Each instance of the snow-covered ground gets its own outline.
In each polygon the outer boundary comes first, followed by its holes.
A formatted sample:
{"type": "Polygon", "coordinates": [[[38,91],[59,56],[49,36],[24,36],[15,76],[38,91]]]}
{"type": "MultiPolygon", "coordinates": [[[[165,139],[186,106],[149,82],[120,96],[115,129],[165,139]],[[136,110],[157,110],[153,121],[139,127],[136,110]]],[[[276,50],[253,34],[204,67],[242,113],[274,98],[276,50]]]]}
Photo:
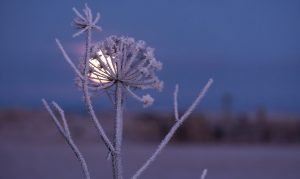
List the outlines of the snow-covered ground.
{"type": "MultiPolygon", "coordinates": [[[[251,146],[243,145],[237,146],[215,145],[208,146],[192,145],[178,145],[170,144],[159,157],[141,177],[141,179],[199,179],[202,171],[206,167],[208,170],[207,179],[300,179],[300,146],[251,146]]],[[[48,143],[12,142],[0,142],[0,179],[79,179],[83,178],[79,164],[66,144],[62,143],[48,143]]],[[[107,179],[112,178],[111,175],[110,161],[106,161],[107,152],[101,144],[81,144],[81,149],[86,157],[91,172],[92,178],[107,179]]],[[[124,149],[124,170],[126,178],[129,178],[138,167],[155,148],[154,144],[125,144],[124,149]]]]}

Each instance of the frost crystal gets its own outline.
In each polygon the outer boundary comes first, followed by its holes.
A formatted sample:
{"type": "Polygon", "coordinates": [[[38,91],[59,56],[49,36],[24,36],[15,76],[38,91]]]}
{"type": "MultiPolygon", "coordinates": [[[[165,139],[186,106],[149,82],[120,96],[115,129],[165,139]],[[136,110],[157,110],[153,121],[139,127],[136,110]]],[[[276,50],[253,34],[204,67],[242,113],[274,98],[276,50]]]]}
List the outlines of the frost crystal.
{"type": "Polygon", "coordinates": [[[145,108],[151,106],[153,104],[154,100],[148,93],[146,96],[145,94],[142,98],[144,105],[145,108]]]}

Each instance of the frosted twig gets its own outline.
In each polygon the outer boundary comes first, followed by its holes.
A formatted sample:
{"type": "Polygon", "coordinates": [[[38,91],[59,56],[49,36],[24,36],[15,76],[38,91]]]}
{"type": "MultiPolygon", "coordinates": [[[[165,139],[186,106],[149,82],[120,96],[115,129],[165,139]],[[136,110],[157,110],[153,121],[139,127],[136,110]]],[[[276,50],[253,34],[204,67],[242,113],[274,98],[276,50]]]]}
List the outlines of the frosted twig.
{"type": "Polygon", "coordinates": [[[79,76],[81,80],[83,80],[83,76],[82,75],[75,65],[70,58],[64,49],[62,45],[59,40],[60,39],[56,39],[56,42],[63,55],[65,59],[73,69],[78,76],[79,76]]]}
{"type": "Polygon", "coordinates": [[[140,97],[136,94],[128,87],[126,87],[126,89],[133,98],[141,102],[143,102],[142,98],[140,97]]]}
{"type": "MultiPolygon", "coordinates": [[[[170,140],[176,131],[182,124],[193,111],[195,108],[199,103],[204,96],[211,85],[212,85],[213,81],[214,80],[210,79],[209,80],[190,107],[187,110],[172,127],[170,130],[161,142],[155,151],[149,158],[137,171],[133,176],[132,179],[137,179],[149,166],[156,158],[167,144],[170,140]]],[[[175,91],[176,93],[176,88],[175,91]]]]}
{"type": "Polygon", "coordinates": [[[79,31],[73,34],[72,37],[76,37],[83,33],[89,28],[91,27],[88,26],[79,31]]]}
{"type": "Polygon", "coordinates": [[[193,111],[199,103],[206,93],[211,85],[212,85],[213,81],[213,79],[209,79],[209,80],[201,92],[197,97],[195,101],[193,103],[188,109],[181,117],[180,120],[185,120],[193,111]]]}
{"type": "Polygon", "coordinates": [[[69,129],[68,124],[65,117],[64,112],[61,108],[56,102],[52,102],[53,107],[54,106],[61,116],[61,118],[63,122],[64,131],[66,135],[66,136],[71,138],[70,130],[69,129]]]}
{"type": "Polygon", "coordinates": [[[179,86],[180,85],[176,84],[174,92],[174,112],[175,120],[178,121],[179,120],[178,105],[178,96],[179,86]]]}
{"type": "Polygon", "coordinates": [[[82,169],[85,179],[90,179],[90,175],[85,158],[83,156],[76,144],[74,142],[71,136],[69,128],[65,117],[64,112],[60,107],[59,105],[54,102],[52,102],[52,103],[59,113],[61,118],[63,122],[64,127],[61,125],[58,119],[50,107],[45,99],[42,99],[42,101],[45,107],[50,115],[56,126],[74,153],[81,165],[82,169]]]}
{"type": "Polygon", "coordinates": [[[65,133],[64,129],[61,125],[59,121],[54,113],[48,104],[45,99],[42,99],[42,101],[46,109],[50,115],[56,126],[61,134],[66,138],[68,138],[66,134],[65,133]]]}
{"type": "Polygon", "coordinates": [[[143,105],[145,108],[151,106],[153,104],[154,100],[149,94],[145,95],[141,97],[136,94],[128,87],[126,87],[126,89],[133,98],[143,103],[145,105],[143,105]]]}
{"type": "Polygon", "coordinates": [[[72,9],[79,19],[80,18],[81,20],[85,20],[85,19],[78,10],[74,7],[72,9]]]}
{"type": "Polygon", "coordinates": [[[111,158],[111,152],[108,152],[107,155],[106,159],[109,161],[111,158]]]}
{"type": "Polygon", "coordinates": [[[209,170],[205,169],[204,169],[201,175],[201,178],[199,179],[205,179],[207,174],[207,171],[209,170]]]}

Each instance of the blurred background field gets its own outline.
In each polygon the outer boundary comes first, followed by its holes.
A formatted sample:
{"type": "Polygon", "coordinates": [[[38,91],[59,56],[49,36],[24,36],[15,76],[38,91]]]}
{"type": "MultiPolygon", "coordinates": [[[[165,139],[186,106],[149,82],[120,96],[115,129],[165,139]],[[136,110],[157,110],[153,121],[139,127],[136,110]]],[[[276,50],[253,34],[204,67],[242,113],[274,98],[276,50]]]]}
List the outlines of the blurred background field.
{"type": "MultiPolygon", "coordinates": [[[[142,178],[170,178],[174,179],[189,178],[199,178],[204,167],[209,170],[208,177],[214,179],[249,178],[278,179],[276,178],[294,179],[300,176],[299,168],[300,158],[300,120],[295,116],[268,114],[261,109],[254,114],[243,113],[239,114],[222,114],[196,113],[179,129],[169,145],[149,169],[142,178]]],[[[0,178],[10,179],[53,178],[82,178],[79,164],[51,120],[49,115],[44,111],[38,111],[14,109],[2,110],[0,114],[0,178]]],[[[133,173],[146,159],[154,150],[156,146],[174,122],[172,114],[164,113],[139,113],[133,112],[126,115],[125,129],[124,158],[125,176],[130,177],[133,173]]],[[[70,112],[67,114],[70,124],[71,132],[85,155],[90,166],[93,178],[111,178],[110,162],[106,160],[107,152],[99,138],[93,125],[85,114],[70,112]]],[[[112,136],[112,114],[103,112],[99,116],[107,132],[112,136]]]]}

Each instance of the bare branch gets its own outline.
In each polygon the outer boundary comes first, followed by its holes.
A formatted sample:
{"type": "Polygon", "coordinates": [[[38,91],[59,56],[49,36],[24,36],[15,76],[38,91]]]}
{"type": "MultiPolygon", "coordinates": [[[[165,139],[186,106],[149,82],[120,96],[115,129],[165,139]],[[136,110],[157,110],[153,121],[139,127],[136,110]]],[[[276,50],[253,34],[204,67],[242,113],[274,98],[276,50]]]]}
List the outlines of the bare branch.
{"type": "Polygon", "coordinates": [[[175,120],[178,121],[179,120],[178,105],[178,96],[179,86],[180,85],[176,84],[174,92],[174,112],[175,120]]]}
{"type": "Polygon", "coordinates": [[[65,117],[64,112],[60,107],[59,105],[58,105],[54,102],[52,102],[54,106],[58,111],[64,124],[64,129],[62,126],[55,115],[51,108],[49,106],[45,99],[42,99],[42,101],[45,107],[51,116],[52,119],[55,123],[60,132],[65,139],[68,144],[74,153],[81,165],[83,173],[85,177],[85,179],[90,179],[90,174],[85,159],[77,146],[74,142],[71,136],[69,128],[65,117]]]}
{"type": "Polygon", "coordinates": [[[73,69],[75,72],[80,78],[81,79],[83,79],[83,77],[79,70],[77,68],[68,55],[64,49],[62,45],[58,39],[56,39],[56,42],[63,55],[65,59],[73,69]]]}
{"type": "Polygon", "coordinates": [[[72,9],[77,16],[82,20],[86,20],[85,19],[78,10],[74,7],[72,9]]]}
{"type": "Polygon", "coordinates": [[[205,169],[203,171],[200,179],[205,179],[207,174],[207,171],[209,170],[205,169]]]}
{"type": "Polygon", "coordinates": [[[53,105],[59,113],[61,116],[61,118],[63,122],[64,131],[67,137],[70,138],[71,138],[71,136],[68,124],[65,117],[64,112],[60,106],[55,102],[53,101],[52,103],[53,105]]]}
{"type": "Polygon", "coordinates": [[[143,103],[143,107],[145,108],[151,106],[153,104],[154,100],[149,94],[147,94],[141,97],[134,93],[129,87],[125,87],[125,88],[129,93],[132,97],[138,101],[142,102],[143,103]]]}
{"type": "Polygon", "coordinates": [[[199,94],[196,99],[193,103],[183,115],[184,116],[181,116],[180,120],[185,120],[193,111],[197,106],[201,100],[205,95],[208,90],[212,84],[213,83],[213,79],[209,79],[209,80],[203,89],[199,94]]]}
{"type": "Polygon", "coordinates": [[[211,85],[212,85],[213,81],[214,80],[210,79],[209,80],[203,89],[199,94],[195,100],[185,113],[180,118],[172,127],[170,130],[161,142],[155,151],[149,158],[137,171],[133,176],[132,179],[137,179],[149,166],[156,158],[167,144],[170,140],[176,131],[182,124],[193,111],[195,108],[199,103],[204,96],[211,85]]]}
{"type": "Polygon", "coordinates": [[[102,140],[110,152],[114,153],[115,151],[115,150],[112,144],[106,134],[101,124],[98,119],[98,118],[95,113],[95,112],[91,103],[91,99],[90,98],[89,93],[83,92],[85,93],[84,97],[85,99],[85,103],[88,111],[97,129],[102,140]]]}
{"type": "Polygon", "coordinates": [[[42,101],[46,109],[50,115],[52,120],[53,120],[60,133],[64,136],[62,137],[68,138],[65,132],[63,127],[62,126],[54,113],[48,104],[45,99],[42,99],[42,101]]]}
{"type": "Polygon", "coordinates": [[[86,27],[77,32],[72,35],[72,37],[76,37],[80,35],[85,32],[88,28],[89,28],[91,27],[87,26],[86,27]]]}

